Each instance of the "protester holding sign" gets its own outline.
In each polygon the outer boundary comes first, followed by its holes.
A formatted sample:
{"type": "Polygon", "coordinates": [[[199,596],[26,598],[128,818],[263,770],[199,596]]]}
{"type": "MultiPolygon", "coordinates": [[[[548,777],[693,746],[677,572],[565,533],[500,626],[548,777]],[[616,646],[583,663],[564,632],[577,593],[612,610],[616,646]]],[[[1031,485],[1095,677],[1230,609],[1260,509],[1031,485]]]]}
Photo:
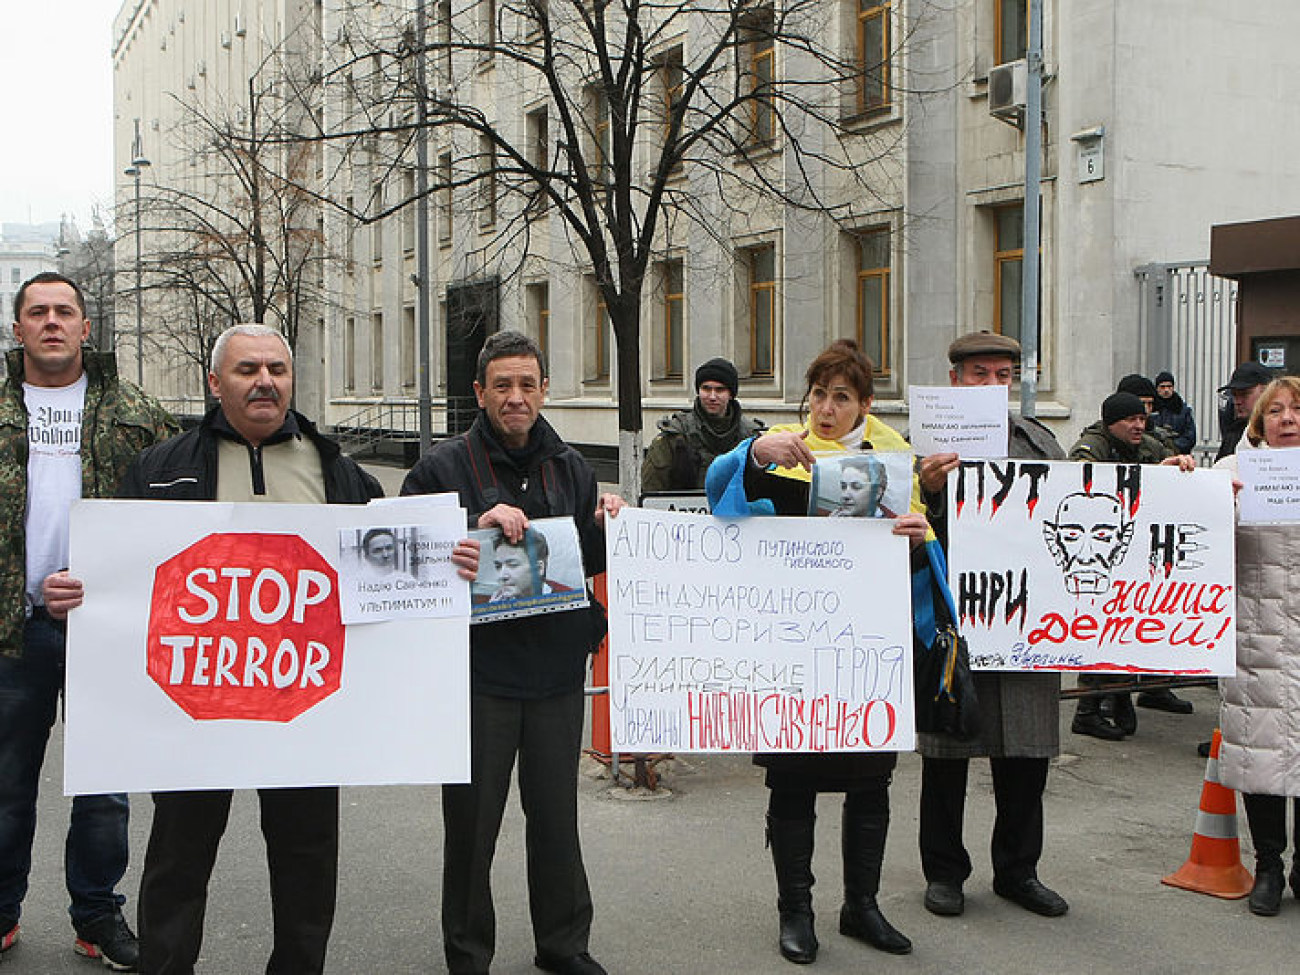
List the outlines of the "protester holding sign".
{"type": "MultiPolygon", "coordinates": [[[[471,630],[471,784],[443,786],[444,846],[442,921],[446,961],[452,975],[488,972],[494,954],[495,922],[490,882],[492,862],[517,757],[520,796],[525,813],[528,878],[538,968],[560,975],[603,975],[605,970],[587,951],[593,908],[579,841],[577,818],[577,767],[583,723],[584,683],[588,660],[604,633],[604,618],[591,608],[481,623],[471,630]]],[[[403,495],[456,491],[474,529],[498,529],[513,546],[525,537],[532,519],[571,516],[575,522],[587,573],[604,571],[604,518],[624,506],[619,495],[598,493],[595,475],[581,455],[564,442],[540,413],[548,387],[544,356],[534,341],[518,332],[505,331],[489,336],[479,356],[474,388],[481,411],[467,434],[440,442],[413,467],[402,486],[403,495]]]]}
{"type": "MultiPolygon", "coordinates": [[[[119,495],[142,499],[243,502],[364,503],[382,493],[378,483],[290,406],[293,389],[292,353],[281,333],[264,325],[236,325],[224,331],[214,343],[207,384],[218,403],[195,428],[142,452],[127,470],[119,495]]],[[[201,949],[208,883],[233,800],[230,790],[155,792],[154,815],[139,893],[140,971],[152,975],[192,973],[201,949]]],[[[274,928],[274,945],[268,972],[321,973],[334,912],[337,876],[338,788],[318,787],[297,789],[259,789],[262,831],[266,842],[274,928]]],[[[64,615],[82,602],[82,584],[65,573],[46,581],[46,595],[53,614],[64,615]]],[[[477,544],[462,540],[451,557],[471,578],[477,567],[477,544]]]]}
{"type": "MultiPolygon", "coordinates": [[[[819,792],[843,792],[842,842],[845,901],[840,914],[840,932],[892,954],[909,953],[913,944],[882,915],[877,900],[889,820],[889,784],[897,759],[894,753],[846,753],[812,754],[759,754],[753,760],[765,768],[769,797],[766,831],[777,878],[781,954],[792,963],[812,963],[818,951],[812,903],[815,802],[819,792]]],[[[737,486],[749,502],[764,501],[778,515],[803,515],[808,512],[812,470],[817,454],[846,453],[862,450],[911,451],[908,443],[895,431],[869,413],[873,394],[873,365],[852,340],[838,340],[813,360],[806,371],[805,422],[778,426],[715,461],[706,486],[714,512],[720,512],[724,493],[735,498],[737,486]]],[[[893,530],[920,547],[928,531],[914,483],[912,512],[898,516],[893,530]]]]}
{"type": "MultiPolygon", "coordinates": [[[[945,734],[920,733],[917,744],[923,757],[919,837],[922,867],[927,883],[924,905],[933,915],[956,916],[964,912],[963,884],[972,872],[971,859],[962,839],[969,758],[988,756],[992,775],[996,815],[991,847],[995,892],[1044,917],[1065,914],[1067,902],[1037,879],[1037,866],[1042,854],[1044,831],[1043,798],[1051,758],[1059,754],[1059,675],[1052,673],[976,671],[974,681],[980,708],[981,735],[965,743],[945,734]]],[[[960,336],[948,347],[951,385],[960,388],[1010,386],[1021,355],[1020,343],[1008,336],[982,331],[960,336]]],[[[919,464],[927,515],[946,548],[948,536],[947,482],[960,460],[955,452],[927,455],[919,464]]],[[[1009,415],[1006,457],[1033,460],[1063,460],[1066,455],[1054,437],[1037,419],[1009,415]]]]}
{"type": "MultiPolygon", "coordinates": [[[[1300,686],[1300,655],[1293,644],[1300,627],[1300,592],[1292,577],[1300,559],[1300,526],[1238,524],[1236,535],[1237,604],[1239,613],[1236,677],[1221,680],[1223,739],[1219,756],[1219,772],[1223,785],[1241,792],[1256,856],[1255,882],[1248,901],[1251,912],[1268,917],[1279,913],[1284,884],[1283,854],[1287,845],[1287,797],[1292,797],[1292,835],[1296,837],[1289,880],[1293,892],[1300,898],[1300,734],[1295,729],[1294,701],[1300,686]]],[[[1237,472],[1237,457],[1249,451],[1300,447],[1300,378],[1286,377],[1271,381],[1257,400],[1237,452],[1220,460],[1215,466],[1237,472]]]]}
{"type": "MultiPolygon", "coordinates": [[[[1189,455],[1174,453],[1174,448],[1147,432],[1149,407],[1137,393],[1120,390],[1103,400],[1100,420],[1086,428],[1069,452],[1069,459],[1078,461],[1173,465],[1183,470],[1195,470],[1195,459],[1189,455]]],[[[1119,740],[1136,732],[1137,718],[1129,691],[1119,691],[1103,696],[1083,696],[1079,698],[1071,728],[1072,732],[1111,741],[1119,740]]],[[[1178,697],[1169,689],[1142,692],[1138,701],[1144,707],[1184,714],[1194,710],[1191,702],[1178,697]]],[[[1079,686],[1094,689],[1131,682],[1131,678],[1083,674],[1079,678],[1079,686]]]]}
{"type": "MultiPolygon", "coordinates": [[[[64,684],[66,631],[43,598],[42,584],[48,575],[68,565],[69,509],[74,499],[110,496],[127,465],[139,450],[169,435],[178,427],[157,401],[118,377],[113,356],[84,349],[91,328],[80,287],[62,275],[46,271],[25,282],[15,294],[13,333],[18,347],[7,355],[7,379],[0,394],[0,473],[3,539],[0,550],[0,766],[0,953],[17,941],[22,903],[27,890],[41,771],[50,730],[56,720],[64,684]]],[[[74,796],[66,843],[65,869],[76,950],[120,970],[135,968],[138,945],[120,910],[125,898],[115,891],[128,865],[128,798],[122,793],[74,796]]]]}

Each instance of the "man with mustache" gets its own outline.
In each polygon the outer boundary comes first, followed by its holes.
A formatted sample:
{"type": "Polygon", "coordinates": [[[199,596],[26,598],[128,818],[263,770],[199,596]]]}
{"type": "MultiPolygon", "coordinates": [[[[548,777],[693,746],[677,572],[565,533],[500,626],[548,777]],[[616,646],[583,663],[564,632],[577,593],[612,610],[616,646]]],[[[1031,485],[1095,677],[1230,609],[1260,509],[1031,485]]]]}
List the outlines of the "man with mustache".
{"type": "MultiPolygon", "coordinates": [[[[363,503],[382,494],[380,485],[302,415],[289,408],[293,390],[293,359],[287,341],[278,330],[259,323],[228,327],[217,339],[212,350],[207,385],[218,402],[195,428],[141,453],[127,471],[119,492],[121,497],[181,501],[324,503],[363,503]]],[[[337,786],[258,789],[261,829],[266,843],[273,921],[273,949],[265,971],[270,975],[310,975],[322,972],[335,908],[338,853],[339,800],[337,786]]],[[[208,883],[233,800],[231,790],[154,792],[154,814],[139,892],[140,971],[149,975],[192,975],[201,949],[208,883]]],[[[81,582],[63,575],[50,607],[65,614],[81,602],[81,582]]],[[[463,542],[453,551],[453,561],[476,574],[477,542],[463,542]]]]}
{"type": "MultiPolygon", "coordinates": [[[[91,328],[80,287],[55,272],[42,272],[23,284],[15,294],[13,333],[18,347],[8,354],[8,377],[0,392],[0,668],[0,918],[0,952],[9,949],[18,938],[21,907],[27,889],[41,770],[50,729],[58,716],[65,659],[65,625],[53,615],[42,592],[45,578],[68,565],[69,508],[74,499],[111,496],[128,464],[141,449],[174,433],[178,427],[158,402],[118,376],[113,355],[84,348],[91,328]]],[[[123,896],[115,892],[128,863],[128,798],[123,793],[73,797],[66,845],[65,872],[77,953],[100,959],[114,970],[134,970],[138,954],[136,939],[122,916],[123,896]]]]}

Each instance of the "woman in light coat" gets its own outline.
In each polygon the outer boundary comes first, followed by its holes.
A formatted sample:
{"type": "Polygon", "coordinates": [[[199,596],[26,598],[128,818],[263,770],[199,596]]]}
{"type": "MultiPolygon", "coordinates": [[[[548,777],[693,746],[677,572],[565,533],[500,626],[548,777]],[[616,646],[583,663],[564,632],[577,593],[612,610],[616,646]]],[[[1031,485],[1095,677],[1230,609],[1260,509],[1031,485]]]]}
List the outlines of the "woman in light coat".
{"type": "MultiPolygon", "coordinates": [[[[1241,792],[1256,855],[1255,882],[1248,901],[1251,912],[1268,917],[1279,913],[1284,884],[1283,854],[1287,845],[1287,797],[1293,799],[1293,859],[1289,880],[1292,891],[1300,898],[1300,725],[1300,648],[1291,641],[1300,628],[1300,589],[1291,577],[1300,561],[1300,528],[1284,525],[1238,525],[1236,534],[1238,633],[1236,676],[1221,681],[1223,738],[1219,761],[1221,781],[1227,787],[1241,792]]],[[[1283,377],[1271,382],[1255,403],[1239,453],[1300,446],[1300,377],[1283,377]]],[[[1237,472],[1237,455],[1229,455],[1214,466],[1237,472]]]]}

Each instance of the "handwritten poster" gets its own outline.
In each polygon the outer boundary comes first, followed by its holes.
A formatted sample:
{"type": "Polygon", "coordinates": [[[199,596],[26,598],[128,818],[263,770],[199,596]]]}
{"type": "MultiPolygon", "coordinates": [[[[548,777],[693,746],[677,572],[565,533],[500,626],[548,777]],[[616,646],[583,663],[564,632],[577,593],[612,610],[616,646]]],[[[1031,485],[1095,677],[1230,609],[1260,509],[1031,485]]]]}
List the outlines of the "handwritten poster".
{"type": "MultiPolygon", "coordinates": [[[[68,616],[64,791],[71,794],[186,789],[460,782],[469,778],[468,599],[458,616],[345,625],[341,618],[339,531],[374,525],[375,511],[367,506],[82,500],[72,506],[70,572],[85,583],[85,603],[68,616]]],[[[437,534],[463,534],[465,517],[461,508],[442,507],[446,523],[437,534]]]]}
{"type": "Polygon", "coordinates": [[[914,748],[909,555],[907,540],[892,534],[889,522],[869,519],[758,518],[730,521],[695,515],[626,508],[607,524],[612,747],[624,752],[790,752],[905,751],[914,748]]]}
{"type": "Polygon", "coordinates": [[[1300,523],[1300,448],[1238,450],[1236,456],[1238,476],[1243,485],[1238,497],[1240,518],[1243,523],[1262,523],[1293,524],[1300,523]]]}
{"type": "Polygon", "coordinates": [[[1235,654],[1234,521],[1230,479],[1225,470],[1180,471],[1173,467],[1008,460],[963,461],[948,482],[950,583],[976,670],[1080,670],[1215,675],[1233,674],[1235,654]]]}
{"type": "Polygon", "coordinates": [[[908,386],[909,423],[908,434],[915,453],[920,457],[942,452],[953,452],[964,458],[999,458],[1006,455],[1008,440],[1008,389],[1001,385],[967,387],[934,387],[908,386]]]}

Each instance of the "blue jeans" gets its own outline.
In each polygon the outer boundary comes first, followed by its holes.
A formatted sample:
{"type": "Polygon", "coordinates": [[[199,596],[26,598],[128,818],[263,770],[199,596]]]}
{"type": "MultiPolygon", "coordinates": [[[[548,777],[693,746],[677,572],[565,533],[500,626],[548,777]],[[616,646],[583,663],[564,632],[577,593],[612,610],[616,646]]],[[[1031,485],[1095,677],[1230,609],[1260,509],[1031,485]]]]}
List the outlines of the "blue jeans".
{"type": "MultiPolygon", "coordinates": [[[[22,658],[0,657],[0,920],[17,921],[28,886],[40,775],[49,734],[58,713],[65,668],[65,629],[40,613],[26,622],[22,658]]],[[[75,927],[116,913],[126,899],[114,891],[126,870],[128,859],[128,801],[125,793],[74,797],[65,850],[66,883],[71,899],[70,913],[75,927]]]]}

